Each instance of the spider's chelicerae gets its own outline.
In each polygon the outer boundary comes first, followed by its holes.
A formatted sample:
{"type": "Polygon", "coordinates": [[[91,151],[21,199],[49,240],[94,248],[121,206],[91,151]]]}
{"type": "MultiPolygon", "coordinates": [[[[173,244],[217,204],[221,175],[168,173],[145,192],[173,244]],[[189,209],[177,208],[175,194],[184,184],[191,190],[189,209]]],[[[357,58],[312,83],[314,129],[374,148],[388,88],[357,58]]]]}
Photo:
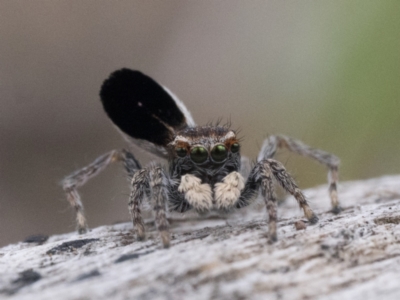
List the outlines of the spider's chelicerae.
{"type": "Polygon", "coordinates": [[[273,183],[273,178],[287,191],[294,196],[309,222],[314,225],[319,219],[308,204],[302,192],[281,163],[273,158],[278,148],[286,148],[298,154],[311,158],[328,167],[330,184],[329,189],[333,212],[337,214],[340,210],[337,194],[338,171],[339,159],[335,156],[324,151],[312,148],[297,140],[281,135],[271,136],[264,141],[256,162],[253,168],[247,173],[240,152],[240,144],[235,131],[226,126],[196,126],[190,113],[181,101],[167,89],[140,72],[127,69],[121,69],[111,74],[101,87],[100,95],[103,106],[109,117],[129,141],[160,157],[168,160],[169,168],[165,169],[160,165],[152,164],[143,168],[129,150],[114,150],[99,157],[91,164],[75,172],[63,180],[63,186],[69,202],[76,212],[78,231],[83,234],[87,229],[87,223],[83,211],[83,207],[77,189],[112,162],[117,161],[123,162],[131,182],[131,191],[128,204],[133,223],[139,240],[145,239],[145,230],[141,210],[142,201],[148,200],[154,211],[156,225],[160,233],[164,248],[171,244],[166,211],[184,212],[193,209],[200,213],[211,211],[229,211],[247,206],[255,200],[260,190],[265,203],[269,218],[269,241],[276,241],[277,206],[273,183]],[[242,176],[248,173],[247,180],[242,176]]]}

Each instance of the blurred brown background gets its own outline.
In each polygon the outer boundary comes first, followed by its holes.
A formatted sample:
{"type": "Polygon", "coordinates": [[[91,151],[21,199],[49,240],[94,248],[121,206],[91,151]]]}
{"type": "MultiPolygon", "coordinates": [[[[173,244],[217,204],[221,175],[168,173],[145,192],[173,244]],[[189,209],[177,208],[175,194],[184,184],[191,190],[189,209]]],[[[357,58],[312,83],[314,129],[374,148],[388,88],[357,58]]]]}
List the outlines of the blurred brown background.
{"type": "MultiPolygon", "coordinates": [[[[282,133],[301,139],[311,145],[334,153],[342,159],[341,180],[359,179],[400,172],[400,1],[395,1],[192,1],[37,1],[1,0],[0,8],[0,245],[18,241],[29,235],[37,233],[55,234],[74,230],[74,217],[59,184],[64,176],[94,160],[98,155],[126,145],[101,109],[98,94],[101,83],[113,70],[125,67],[141,70],[172,90],[185,102],[198,124],[222,118],[231,120],[234,128],[240,127],[244,139],[242,152],[254,159],[263,140],[269,134],[282,133]]],[[[128,185],[123,168],[115,165],[80,189],[91,227],[130,219],[127,208],[128,185]]],[[[279,156],[303,188],[325,183],[327,174],[324,168],[303,158],[288,154],[279,156]]],[[[135,150],[139,158],[148,161],[149,157],[135,150]]]]}

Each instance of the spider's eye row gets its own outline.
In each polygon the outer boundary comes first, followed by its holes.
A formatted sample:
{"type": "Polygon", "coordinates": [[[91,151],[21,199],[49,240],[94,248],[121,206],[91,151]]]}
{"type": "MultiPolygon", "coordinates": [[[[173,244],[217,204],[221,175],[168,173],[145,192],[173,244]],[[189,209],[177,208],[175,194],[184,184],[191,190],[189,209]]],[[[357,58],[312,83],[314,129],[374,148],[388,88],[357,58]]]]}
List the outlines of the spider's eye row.
{"type": "Polygon", "coordinates": [[[223,145],[217,145],[212,149],[211,154],[212,159],[216,162],[221,162],[225,160],[228,156],[228,152],[226,147],[223,145]]]}
{"type": "MultiPolygon", "coordinates": [[[[200,164],[206,162],[208,158],[209,154],[208,150],[202,146],[196,146],[190,150],[190,157],[193,162],[200,164]]],[[[218,144],[220,145],[215,145],[212,149],[210,154],[213,161],[218,163],[224,161],[228,158],[229,152],[227,147],[222,144],[218,144]]],[[[176,148],[176,152],[179,157],[185,157],[187,154],[187,150],[184,148],[176,148]]],[[[236,153],[239,151],[240,147],[238,143],[231,144],[230,150],[232,153],[236,153]]]]}
{"type": "Polygon", "coordinates": [[[231,152],[233,153],[237,153],[239,151],[240,147],[241,146],[237,143],[235,143],[231,145],[231,152]]]}
{"type": "Polygon", "coordinates": [[[175,149],[178,156],[181,157],[185,157],[187,154],[187,150],[185,148],[179,147],[175,149]]]}
{"type": "Polygon", "coordinates": [[[208,156],[208,152],[205,147],[197,146],[193,148],[190,153],[191,160],[198,164],[203,163],[207,160],[208,156]]]}

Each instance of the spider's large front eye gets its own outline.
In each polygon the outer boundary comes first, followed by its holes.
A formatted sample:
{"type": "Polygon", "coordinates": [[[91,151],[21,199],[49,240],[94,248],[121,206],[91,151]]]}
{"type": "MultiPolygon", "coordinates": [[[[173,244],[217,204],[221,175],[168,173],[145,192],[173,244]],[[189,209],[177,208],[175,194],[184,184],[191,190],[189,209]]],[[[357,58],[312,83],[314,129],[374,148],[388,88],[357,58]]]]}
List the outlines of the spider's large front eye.
{"type": "Polygon", "coordinates": [[[193,162],[198,163],[198,164],[202,163],[206,161],[208,157],[208,152],[204,147],[198,146],[199,147],[194,147],[191,151],[190,156],[193,162]]]}
{"type": "Polygon", "coordinates": [[[225,160],[227,158],[228,154],[227,148],[223,145],[217,145],[212,149],[211,154],[211,156],[213,160],[217,162],[221,162],[225,160]]]}
{"type": "Polygon", "coordinates": [[[240,147],[238,143],[235,143],[231,145],[231,152],[233,153],[237,153],[239,151],[240,147]]]}
{"type": "Polygon", "coordinates": [[[187,150],[184,148],[179,147],[175,149],[176,152],[179,157],[185,157],[187,154],[187,150]]]}

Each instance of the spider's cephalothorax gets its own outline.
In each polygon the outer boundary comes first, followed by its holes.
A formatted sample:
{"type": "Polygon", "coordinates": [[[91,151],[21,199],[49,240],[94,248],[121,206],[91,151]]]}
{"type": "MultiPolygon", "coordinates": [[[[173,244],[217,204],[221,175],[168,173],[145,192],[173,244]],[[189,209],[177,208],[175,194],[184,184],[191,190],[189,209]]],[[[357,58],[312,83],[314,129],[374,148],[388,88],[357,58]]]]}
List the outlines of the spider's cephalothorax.
{"type": "Polygon", "coordinates": [[[206,126],[204,127],[189,127],[178,132],[171,143],[168,146],[169,152],[170,178],[180,184],[179,185],[176,193],[172,187],[170,193],[172,196],[169,202],[171,209],[182,212],[192,208],[196,209],[199,212],[206,212],[212,209],[221,210],[228,210],[234,207],[244,186],[244,180],[240,173],[240,145],[235,133],[227,127],[217,126],[206,126]]]}
{"type": "Polygon", "coordinates": [[[181,101],[167,89],[140,72],[127,69],[121,69],[111,74],[101,87],[100,95],[103,106],[110,119],[130,142],[160,157],[168,160],[169,169],[153,163],[143,168],[129,150],[114,150],[101,156],[88,166],[77,171],[64,179],[63,186],[70,204],[75,208],[79,233],[87,231],[87,225],[77,188],[97,174],[113,161],[123,161],[131,182],[131,191],[128,204],[132,220],[140,240],[146,236],[141,211],[142,202],[146,199],[151,202],[154,212],[156,225],[160,233],[164,247],[169,247],[170,239],[166,214],[168,210],[183,212],[193,209],[200,213],[213,210],[226,212],[236,208],[241,208],[252,203],[260,191],[265,203],[269,218],[269,240],[273,243],[277,238],[277,209],[273,178],[287,191],[293,195],[311,224],[317,223],[318,219],[308,204],[302,192],[280,162],[273,159],[277,149],[283,147],[298,154],[309,157],[328,167],[330,185],[329,189],[332,205],[332,212],[338,213],[340,209],[337,194],[338,171],[339,159],[335,156],[324,151],[312,148],[297,140],[281,135],[271,136],[264,141],[255,165],[249,172],[243,168],[239,142],[235,131],[228,126],[196,126],[190,113],[181,101]]]}

